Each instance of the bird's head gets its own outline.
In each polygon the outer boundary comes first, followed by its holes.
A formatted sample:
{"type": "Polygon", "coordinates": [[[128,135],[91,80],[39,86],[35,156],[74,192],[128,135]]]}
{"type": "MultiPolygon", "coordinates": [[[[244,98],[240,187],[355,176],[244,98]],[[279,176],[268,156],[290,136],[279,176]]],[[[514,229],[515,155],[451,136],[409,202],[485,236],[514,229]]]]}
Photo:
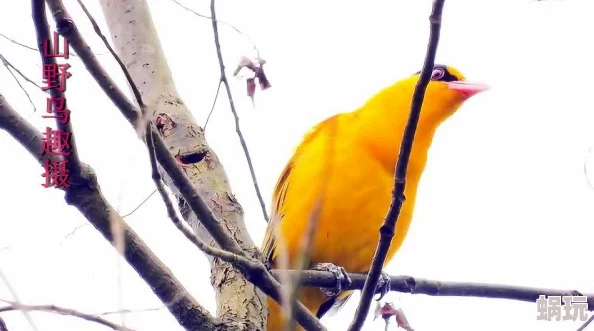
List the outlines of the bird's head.
{"type": "MultiPolygon", "coordinates": [[[[448,117],[454,113],[464,101],[475,95],[488,89],[487,85],[476,82],[467,81],[462,73],[456,69],[450,66],[436,64],[433,69],[431,75],[431,80],[427,86],[424,99],[422,112],[427,116],[435,117],[442,120],[448,117]]],[[[421,72],[419,71],[406,80],[408,84],[404,84],[411,90],[411,98],[418,80],[421,72]]]]}

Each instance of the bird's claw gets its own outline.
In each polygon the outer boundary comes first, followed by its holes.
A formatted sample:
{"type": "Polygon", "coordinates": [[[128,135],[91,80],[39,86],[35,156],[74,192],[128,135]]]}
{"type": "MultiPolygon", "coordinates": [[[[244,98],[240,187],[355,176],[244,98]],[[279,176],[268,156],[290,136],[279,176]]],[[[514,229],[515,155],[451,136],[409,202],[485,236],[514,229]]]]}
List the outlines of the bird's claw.
{"type": "Polygon", "coordinates": [[[336,278],[336,286],[333,288],[319,288],[323,293],[329,297],[333,297],[337,296],[342,292],[343,288],[348,287],[352,284],[352,281],[343,267],[337,266],[331,263],[320,263],[312,265],[311,269],[313,270],[330,272],[334,274],[336,278]]]}
{"type": "Polygon", "coordinates": [[[379,293],[379,297],[375,300],[379,301],[390,291],[391,285],[391,280],[390,276],[386,273],[382,271],[381,275],[376,286],[376,293],[379,293]]]}

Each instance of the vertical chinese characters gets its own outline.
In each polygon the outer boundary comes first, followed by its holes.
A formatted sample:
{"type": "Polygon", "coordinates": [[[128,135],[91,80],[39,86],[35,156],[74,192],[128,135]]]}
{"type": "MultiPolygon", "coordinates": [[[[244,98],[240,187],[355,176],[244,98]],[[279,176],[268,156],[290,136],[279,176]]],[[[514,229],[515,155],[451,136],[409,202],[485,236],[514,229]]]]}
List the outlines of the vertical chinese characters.
{"type": "MultiPolygon", "coordinates": [[[[59,128],[55,130],[48,126],[43,134],[41,155],[46,157],[44,163],[44,172],[41,176],[45,178],[45,182],[41,185],[47,188],[52,187],[60,188],[69,187],[69,171],[65,157],[70,155],[70,146],[71,132],[59,128]]],[[[70,115],[64,93],[66,90],[66,81],[72,74],[68,72],[69,64],[59,64],[54,61],[43,61],[42,72],[43,85],[42,90],[51,92],[46,101],[46,115],[41,116],[44,118],[55,119],[57,123],[64,125],[68,123],[70,115]]],[[[60,50],[60,37],[57,32],[53,32],[53,40],[43,40],[43,55],[44,59],[53,58],[62,58],[67,60],[69,57],[69,44],[67,39],[62,38],[62,50],[60,50]]]]}

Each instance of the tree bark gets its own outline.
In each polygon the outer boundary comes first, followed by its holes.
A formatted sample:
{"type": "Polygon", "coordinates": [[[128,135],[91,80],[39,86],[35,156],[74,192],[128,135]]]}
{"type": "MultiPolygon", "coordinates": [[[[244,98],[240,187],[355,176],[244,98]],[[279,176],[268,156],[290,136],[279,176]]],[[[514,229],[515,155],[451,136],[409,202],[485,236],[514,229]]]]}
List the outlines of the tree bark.
{"type": "MultiPolygon", "coordinates": [[[[216,216],[229,232],[252,257],[261,258],[257,248],[247,232],[243,217],[243,209],[232,193],[226,173],[216,154],[207,144],[203,130],[197,123],[179,96],[174,83],[149,11],[148,4],[143,0],[100,0],[101,4],[115,50],[126,66],[133,80],[141,93],[143,101],[150,113],[146,115],[157,127],[166,145],[182,164],[188,176],[216,216]]],[[[224,320],[244,321],[246,329],[264,330],[267,313],[266,296],[240,274],[231,264],[209,257],[211,268],[211,283],[215,290],[217,305],[217,316],[224,320]]],[[[165,182],[176,196],[183,216],[198,236],[207,242],[217,245],[194,214],[189,210],[179,192],[168,177],[164,174],[165,182]]]]}

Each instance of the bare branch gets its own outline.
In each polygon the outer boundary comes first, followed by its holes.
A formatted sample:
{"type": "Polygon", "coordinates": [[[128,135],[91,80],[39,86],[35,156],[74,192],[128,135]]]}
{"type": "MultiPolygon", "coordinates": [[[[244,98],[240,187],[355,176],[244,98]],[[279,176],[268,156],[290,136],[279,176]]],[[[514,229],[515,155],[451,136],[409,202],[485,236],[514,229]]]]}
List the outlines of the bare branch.
{"type": "MultiPolygon", "coordinates": [[[[594,293],[584,294],[576,290],[565,290],[517,286],[498,284],[463,282],[451,282],[432,280],[402,275],[400,276],[391,276],[390,291],[414,294],[421,294],[433,296],[445,296],[491,298],[503,299],[535,303],[540,295],[552,296],[583,295],[588,296],[588,310],[594,311],[594,293]]],[[[308,270],[301,271],[293,270],[271,270],[276,279],[280,279],[283,273],[288,273],[292,277],[300,279],[300,283],[305,286],[329,288],[336,287],[336,276],[332,272],[308,270]]],[[[364,288],[369,275],[356,273],[349,273],[352,284],[343,283],[345,290],[359,290],[364,288]]]]}
{"type": "MultiPolygon", "coordinates": [[[[124,256],[126,260],[140,275],[183,327],[187,330],[201,326],[210,330],[217,330],[221,325],[219,321],[215,319],[191,296],[174,275],[129,226],[124,221],[102,195],[95,173],[89,166],[83,164],[79,176],[80,185],[72,185],[66,189],[66,200],[68,204],[75,206],[113,246],[113,236],[111,223],[114,219],[122,225],[125,244],[124,256]]],[[[48,154],[40,155],[42,136],[40,132],[23,118],[10,106],[5,98],[0,93],[0,128],[6,131],[25,148],[41,165],[46,158],[56,158],[48,154]]]]}
{"type": "MultiPolygon", "coordinates": [[[[38,49],[34,47],[29,46],[19,42],[16,40],[7,36],[4,34],[0,33],[0,37],[2,37],[7,40],[14,44],[24,48],[30,50],[37,52],[38,52],[38,49]]],[[[99,56],[107,54],[108,53],[96,53],[95,55],[99,56]]],[[[77,56],[78,58],[77,54],[73,53],[72,53],[69,55],[76,58],[77,56]]]]}
{"type": "Polygon", "coordinates": [[[16,40],[9,37],[4,34],[0,33],[0,37],[2,37],[7,40],[17,45],[22,47],[33,51],[38,52],[38,49],[35,48],[21,43],[16,40]]]}
{"type": "Polygon", "coordinates": [[[0,59],[3,63],[4,65],[21,89],[24,92],[33,108],[34,112],[38,111],[28,92],[27,91],[20,82],[16,75],[11,71],[14,70],[26,80],[36,85],[35,83],[31,81],[25,76],[17,69],[1,54],[0,55],[0,59]]]}
{"type": "Polygon", "coordinates": [[[268,223],[269,221],[266,206],[260,191],[255,172],[246,142],[241,131],[239,121],[239,117],[236,110],[231,91],[225,71],[225,67],[223,59],[219,37],[215,6],[215,0],[211,0],[211,4],[210,6],[211,10],[212,24],[214,36],[215,46],[219,63],[221,75],[221,80],[225,86],[231,110],[235,120],[235,129],[238,136],[246,158],[255,190],[258,197],[264,218],[268,223]]]}
{"type": "MultiPolygon", "coordinates": [[[[0,270],[0,277],[16,302],[20,303],[19,297],[4,273],[3,273],[1,269],[0,270]]],[[[38,331],[38,329],[28,311],[22,311],[23,314],[28,323],[29,323],[34,331],[38,331]]],[[[0,103],[0,108],[1,106],[1,101],[0,103]]]]}
{"type": "Polygon", "coordinates": [[[219,78],[219,81],[215,96],[213,102],[211,109],[208,115],[204,125],[203,127],[204,131],[206,131],[207,125],[214,110],[216,105],[221,87],[222,83],[222,82],[219,78]]]}
{"type": "Polygon", "coordinates": [[[16,67],[9,62],[5,57],[0,54],[0,57],[5,66],[8,66],[18,73],[20,76],[28,82],[34,85],[41,90],[41,86],[39,85],[33,80],[29,78],[16,67]]]}
{"type": "Polygon", "coordinates": [[[147,202],[157,191],[156,189],[152,191],[152,193],[145,198],[141,203],[130,212],[122,216],[122,218],[125,218],[131,215],[135,212],[147,202]]]}
{"type": "MultiPolygon", "coordinates": [[[[215,19],[217,23],[225,25],[244,37],[249,40],[253,47],[257,55],[257,57],[260,57],[258,48],[257,47],[250,36],[243,32],[233,25],[227,22],[217,19],[215,19]]],[[[212,20],[213,18],[207,15],[201,14],[194,10],[184,5],[178,1],[176,0],[171,0],[179,6],[187,11],[188,11],[201,18],[212,20]]]]}
{"type": "Polygon", "coordinates": [[[360,301],[353,320],[348,330],[353,331],[360,330],[367,316],[382,270],[394,233],[395,226],[404,200],[404,192],[408,163],[418,122],[426,88],[430,80],[440,35],[442,13],[445,0],[434,0],[431,14],[429,18],[430,22],[430,37],[426,55],[422,70],[413,95],[408,121],[406,125],[394,174],[394,187],[390,207],[383,224],[380,228],[380,239],[373,258],[368,278],[362,291],[360,301]]]}
{"type": "Polygon", "coordinates": [[[584,324],[579,327],[576,331],[581,331],[585,330],[585,329],[594,319],[594,313],[584,324]]]}
{"type": "MultiPolygon", "coordinates": [[[[105,319],[98,316],[93,315],[84,313],[71,309],[60,307],[53,305],[26,305],[15,302],[8,302],[9,306],[4,307],[0,307],[0,313],[5,312],[18,310],[21,311],[40,311],[65,315],[71,316],[97,323],[118,331],[134,331],[134,330],[111,322],[105,319]]],[[[0,322],[0,331],[2,330],[0,322]]]]}

